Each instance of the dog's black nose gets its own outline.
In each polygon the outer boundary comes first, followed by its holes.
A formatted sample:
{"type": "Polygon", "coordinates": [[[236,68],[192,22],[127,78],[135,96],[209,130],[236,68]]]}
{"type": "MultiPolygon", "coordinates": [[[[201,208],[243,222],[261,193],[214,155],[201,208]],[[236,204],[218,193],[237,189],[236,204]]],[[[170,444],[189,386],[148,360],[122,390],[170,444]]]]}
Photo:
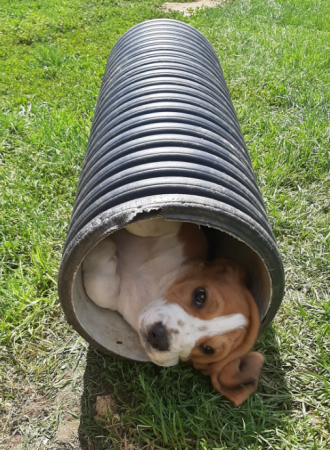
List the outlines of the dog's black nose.
{"type": "Polygon", "coordinates": [[[156,322],[158,323],[153,324],[151,328],[149,330],[147,336],[147,340],[153,348],[159,351],[165,351],[169,350],[169,343],[167,335],[166,329],[162,323],[160,322],[156,322]]]}

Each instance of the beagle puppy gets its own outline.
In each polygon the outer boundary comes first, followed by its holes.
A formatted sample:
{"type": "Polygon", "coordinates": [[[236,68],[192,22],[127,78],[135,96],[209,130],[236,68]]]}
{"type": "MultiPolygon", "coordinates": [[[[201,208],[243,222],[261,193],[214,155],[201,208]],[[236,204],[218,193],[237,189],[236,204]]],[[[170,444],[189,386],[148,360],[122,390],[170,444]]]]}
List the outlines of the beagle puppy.
{"type": "Polygon", "coordinates": [[[136,331],[151,361],[160,366],[173,366],[180,360],[189,361],[204,374],[210,376],[214,388],[225,396],[236,406],[243,402],[255,391],[264,360],[261,354],[250,351],[256,340],[260,323],[258,308],[247,286],[246,274],[242,266],[228,259],[218,259],[207,263],[207,242],[204,233],[194,224],[169,221],[159,217],[131,224],[102,241],[89,252],[83,262],[83,277],[86,293],[91,300],[101,307],[117,310],[136,331]]]}

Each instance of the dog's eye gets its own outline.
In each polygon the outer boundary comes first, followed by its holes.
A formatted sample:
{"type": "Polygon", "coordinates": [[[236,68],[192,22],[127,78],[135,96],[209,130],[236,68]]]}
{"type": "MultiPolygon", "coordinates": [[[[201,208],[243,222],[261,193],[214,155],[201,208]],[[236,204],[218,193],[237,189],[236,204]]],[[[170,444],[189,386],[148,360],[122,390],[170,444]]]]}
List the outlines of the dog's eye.
{"type": "Polygon", "coordinates": [[[213,348],[209,346],[201,345],[200,348],[202,352],[206,355],[210,355],[214,354],[214,350],[213,348]]]}
{"type": "Polygon", "coordinates": [[[200,287],[196,289],[195,289],[193,293],[193,301],[195,305],[196,306],[200,308],[201,307],[202,307],[206,300],[206,292],[204,288],[200,287]]]}

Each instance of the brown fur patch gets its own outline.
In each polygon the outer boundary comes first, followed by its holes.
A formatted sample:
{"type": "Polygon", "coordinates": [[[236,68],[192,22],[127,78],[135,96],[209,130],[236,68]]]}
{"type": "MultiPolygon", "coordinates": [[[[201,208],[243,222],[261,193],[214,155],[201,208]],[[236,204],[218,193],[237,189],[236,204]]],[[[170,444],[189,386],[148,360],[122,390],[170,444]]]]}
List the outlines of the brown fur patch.
{"type": "Polygon", "coordinates": [[[243,270],[239,264],[225,259],[219,259],[213,261],[211,265],[197,265],[188,269],[180,276],[175,281],[167,291],[166,298],[169,303],[178,303],[189,315],[205,320],[209,320],[220,316],[240,313],[249,319],[249,306],[246,300],[246,296],[250,294],[243,281],[243,270]],[[206,292],[206,300],[205,305],[201,308],[197,308],[193,303],[193,291],[199,287],[203,287],[206,292]]]}
{"type": "MultiPolygon", "coordinates": [[[[209,264],[199,264],[186,270],[183,274],[176,279],[172,286],[168,289],[166,297],[169,303],[178,303],[189,315],[205,320],[210,320],[217,317],[235,314],[243,314],[248,322],[246,328],[240,328],[224,334],[200,339],[192,350],[188,358],[197,369],[201,370],[203,374],[211,376],[212,383],[216,390],[222,393],[235,405],[240,404],[256,389],[261,368],[263,364],[263,356],[257,353],[249,353],[256,339],[260,324],[259,312],[256,303],[247,287],[247,278],[244,268],[238,263],[224,259],[218,259],[209,264]],[[193,293],[198,286],[206,290],[206,301],[202,307],[198,307],[193,300],[193,293]],[[202,352],[200,345],[211,346],[214,350],[213,355],[207,355],[202,352]]],[[[203,331],[201,326],[199,330],[203,331]]]]}

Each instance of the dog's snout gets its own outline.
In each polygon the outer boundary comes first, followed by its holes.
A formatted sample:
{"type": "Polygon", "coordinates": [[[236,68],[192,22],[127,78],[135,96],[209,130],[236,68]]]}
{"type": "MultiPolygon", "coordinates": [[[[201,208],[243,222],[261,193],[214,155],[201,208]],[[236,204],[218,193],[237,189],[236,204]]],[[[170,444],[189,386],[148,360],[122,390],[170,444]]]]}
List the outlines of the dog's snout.
{"type": "Polygon", "coordinates": [[[162,322],[156,322],[156,323],[152,325],[148,332],[147,336],[147,340],[151,346],[155,349],[159,351],[165,351],[169,350],[169,342],[166,329],[162,322]]]}

